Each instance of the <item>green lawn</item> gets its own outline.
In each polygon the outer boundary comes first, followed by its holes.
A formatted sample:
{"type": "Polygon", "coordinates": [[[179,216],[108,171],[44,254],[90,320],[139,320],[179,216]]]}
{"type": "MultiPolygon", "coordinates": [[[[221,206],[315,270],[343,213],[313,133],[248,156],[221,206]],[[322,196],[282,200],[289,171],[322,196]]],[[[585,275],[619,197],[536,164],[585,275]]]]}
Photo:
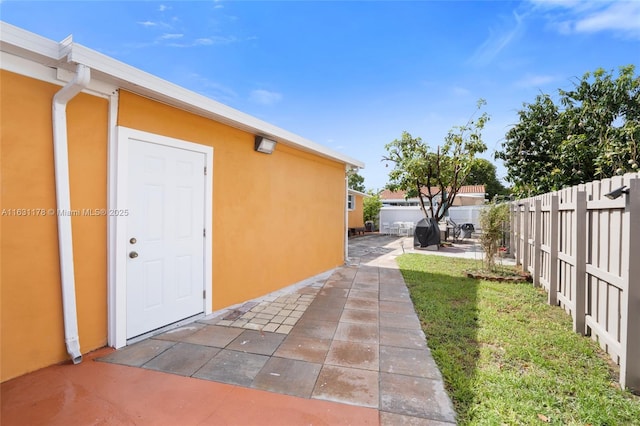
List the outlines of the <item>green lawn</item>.
{"type": "Polygon", "coordinates": [[[466,278],[462,271],[478,268],[478,261],[448,257],[407,254],[397,258],[434,357],[444,377],[446,387],[452,399],[461,425],[525,425],[529,424],[586,425],[640,425],[640,397],[620,390],[609,359],[592,340],[573,332],[571,319],[561,308],[547,305],[545,292],[527,283],[502,283],[466,278]]]}

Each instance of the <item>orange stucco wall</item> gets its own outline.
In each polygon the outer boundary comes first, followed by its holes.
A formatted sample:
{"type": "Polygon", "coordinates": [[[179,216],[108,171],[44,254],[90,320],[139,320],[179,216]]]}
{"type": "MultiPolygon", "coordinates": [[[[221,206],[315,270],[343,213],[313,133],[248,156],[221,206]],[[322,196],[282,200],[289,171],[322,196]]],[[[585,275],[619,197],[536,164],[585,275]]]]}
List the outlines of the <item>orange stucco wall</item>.
{"type": "MultiPolygon", "coordinates": [[[[345,171],[344,164],[280,144],[271,156],[253,151],[254,135],[202,117],[126,92],[121,92],[118,113],[119,125],[214,147],[212,267],[213,310],[218,309],[259,296],[343,264],[345,191],[344,187],[345,171]]],[[[56,207],[55,194],[51,109],[52,97],[61,87],[1,70],[0,75],[0,151],[1,173],[0,310],[1,381],[68,359],[64,343],[56,216],[48,211],[56,207]]],[[[107,208],[108,99],[81,93],[67,105],[72,210],[107,208]]],[[[81,349],[84,353],[107,344],[107,217],[81,215],[72,217],[78,320],[81,349]]]]}
{"type": "Polygon", "coordinates": [[[348,211],[348,227],[364,227],[363,207],[363,203],[364,197],[360,195],[356,194],[352,194],[354,198],[355,205],[353,210],[348,211]]]}
{"type": "MultiPolygon", "coordinates": [[[[32,370],[67,359],[64,339],[57,234],[56,214],[49,211],[56,208],[54,176],[51,107],[53,95],[61,88],[1,70],[0,79],[0,99],[1,223],[0,261],[1,299],[1,373],[3,381],[32,370]]],[[[69,154],[72,209],[106,208],[106,161],[108,102],[104,99],[82,94],[68,103],[69,154]]],[[[72,217],[78,321],[82,352],[106,345],[107,312],[106,245],[106,217],[72,217]]]]}
{"type": "Polygon", "coordinates": [[[119,125],[214,147],[213,184],[213,309],[215,310],[262,295],[343,264],[345,190],[344,185],[345,169],[343,164],[279,144],[271,155],[254,152],[254,135],[196,115],[126,92],[121,92],[118,115],[119,125]]]}

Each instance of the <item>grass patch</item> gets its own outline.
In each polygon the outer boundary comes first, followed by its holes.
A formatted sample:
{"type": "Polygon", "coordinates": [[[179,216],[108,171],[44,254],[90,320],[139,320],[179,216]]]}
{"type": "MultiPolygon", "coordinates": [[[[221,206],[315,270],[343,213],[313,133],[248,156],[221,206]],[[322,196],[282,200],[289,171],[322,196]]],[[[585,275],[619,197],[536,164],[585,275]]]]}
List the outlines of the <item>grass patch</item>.
{"type": "Polygon", "coordinates": [[[514,425],[542,424],[573,425],[640,425],[640,397],[619,389],[614,371],[607,358],[595,342],[572,331],[572,320],[560,307],[548,306],[546,293],[528,283],[497,282],[467,278],[464,271],[474,268],[474,260],[435,256],[407,254],[397,258],[434,358],[444,377],[445,385],[457,412],[459,424],[514,425]]]}

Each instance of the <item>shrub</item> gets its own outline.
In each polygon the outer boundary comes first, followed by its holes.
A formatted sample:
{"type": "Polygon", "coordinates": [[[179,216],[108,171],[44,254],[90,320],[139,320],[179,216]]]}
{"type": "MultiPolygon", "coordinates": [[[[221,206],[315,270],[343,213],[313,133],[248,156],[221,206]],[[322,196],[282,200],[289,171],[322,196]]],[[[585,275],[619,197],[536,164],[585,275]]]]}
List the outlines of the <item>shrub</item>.
{"type": "Polygon", "coordinates": [[[494,203],[488,205],[481,211],[479,219],[482,231],[479,240],[484,252],[484,265],[487,270],[491,271],[495,271],[495,259],[501,244],[504,235],[505,229],[508,229],[510,214],[509,205],[506,203],[494,203]]]}

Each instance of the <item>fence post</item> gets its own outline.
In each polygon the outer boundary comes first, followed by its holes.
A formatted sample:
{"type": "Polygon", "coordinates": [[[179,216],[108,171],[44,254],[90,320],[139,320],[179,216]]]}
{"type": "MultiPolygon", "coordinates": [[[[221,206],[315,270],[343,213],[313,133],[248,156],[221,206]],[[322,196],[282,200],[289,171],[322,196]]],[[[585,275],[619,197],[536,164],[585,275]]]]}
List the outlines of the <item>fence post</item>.
{"type": "Polygon", "coordinates": [[[548,303],[554,306],[558,304],[557,298],[558,280],[558,241],[559,207],[558,196],[555,194],[551,196],[550,219],[550,269],[549,282],[548,303]]]}
{"type": "Polygon", "coordinates": [[[529,200],[527,200],[523,203],[522,222],[522,256],[521,260],[523,267],[523,271],[526,272],[528,271],[529,263],[529,206],[529,200]]]}
{"type": "Polygon", "coordinates": [[[517,201],[512,204],[513,210],[513,220],[511,226],[512,231],[513,229],[513,238],[511,241],[511,245],[513,248],[513,255],[516,259],[516,266],[523,264],[520,261],[520,205],[517,201]]]}
{"type": "Polygon", "coordinates": [[[515,242],[516,230],[515,226],[516,220],[517,203],[512,202],[509,204],[510,212],[510,216],[509,227],[510,225],[509,234],[509,254],[515,257],[516,265],[517,263],[516,246],[515,242]]]}
{"type": "Polygon", "coordinates": [[[588,244],[587,239],[586,227],[587,217],[587,193],[583,190],[577,190],[576,195],[573,226],[574,259],[575,261],[573,279],[574,287],[573,292],[574,304],[573,327],[574,331],[584,335],[585,331],[586,295],[586,248],[588,244]]]}
{"type": "Polygon", "coordinates": [[[640,253],[640,179],[636,178],[629,181],[629,192],[626,196],[626,204],[623,216],[624,228],[628,231],[623,237],[622,244],[624,256],[622,260],[622,277],[627,290],[623,292],[621,304],[621,334],[620,383],[623,388],[627,387],[636,391],[640,391],[640,331],[640,272],[640,264],[638,260],[640,253]]]}
{"type": "Polygon", "coordinates": [[[541,257],[541,244],[542,234],[541,230],[542,214],[541,210],[542,206],[542,202],[539,198],[534,201],[535,214],[534,212],[534,241],[533,264],[533,285],[536,287],[540,287],[540,277],[541,273],[540,269],[541,257]]]}

